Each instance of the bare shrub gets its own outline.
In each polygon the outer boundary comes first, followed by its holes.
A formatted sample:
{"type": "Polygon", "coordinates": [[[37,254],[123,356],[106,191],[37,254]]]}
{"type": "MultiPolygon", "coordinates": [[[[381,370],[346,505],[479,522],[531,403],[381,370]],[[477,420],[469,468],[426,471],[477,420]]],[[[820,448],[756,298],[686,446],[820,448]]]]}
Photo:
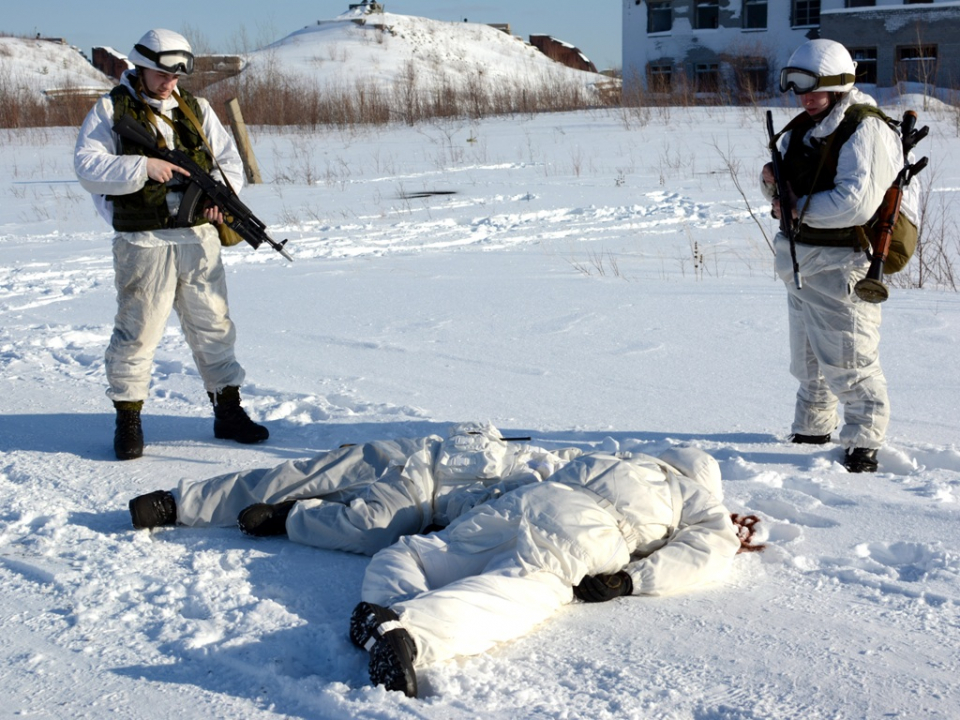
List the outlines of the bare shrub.
{"type": "Polygon", "coordinates": [[[919,196],[918,241],[914,257],[902,272],[885,278],[885,282],[894,287],[914,288],[935,287],[957,291],[960,278],[960,243],[957,239],[959,229],[950,207],[950,197],[953,191],[943,189],[934,193],[939,173],[933,168],[928,168],[929,174],[920,174],[917,181],[921,184],[919,196]]]}
{"type": "Polygon", "coordinates": [[[399,122],[414,124],[437,118],[477,119],[493,115],[552,112],[604,107],[620,98],[618,93],[600,93],[559,74],[546,74],[533,81],[509,80],[491,81],[482,67],[472,69],[465,82],[439,68],[432,72],[425,72],[422,66],[409,61],[402,67],[398,81],[391,88],[359,80],[351,86],[330,84],[322,86],[298,76],[290,76],[280,72],[275,63],[268,62],[254,72],[246,72],[210,88],[203,93],[222,117],[226,101],[235,96],[240,102],[247,122],[252,125],[313,127],[320,126],[375,125],[399,122]]]}
{"type": "Polygon", "coordinates": [[[594,250],[587,252],[587,261],[571,258],[566,258],[567,262],[578,272],[588,277],[596,276],[601,277],[611,276],[623,280],[628,280],[619,267],[619,262],[616,256],[601,248],[598,252],[594,250]]]}
{"type": "Polygon", "coordinates": [[[775,250],[763,224],[751,204],[740,179],[742,167],[741,160],[735,157],[733,151],[730,147],[725,151],[720,148],[715,139],[711,144],[720,157],[729,178],[743,201],[750,216],[759,229],[771,253],[775,254],[775,250]]]}
{"type": "Polygon", "coordinates": [[[422,112],[421,95],[418,85],[418,77],[416,64],[412,61],[407,61],[404,65],[400,80],[394,87],[394,105],[398,107],[404,121],[408,124],[412,125],[422,119],[422,112]]]}
{"type": "Polygon", "coordinates": [[[10,74],[0,72],[0,128],[11,128],[69,126],[78,127],[97,99],[86,91],[68,86],[61,87],[56,93],[41,95],[34,89],[16,82],[10,74]]]}

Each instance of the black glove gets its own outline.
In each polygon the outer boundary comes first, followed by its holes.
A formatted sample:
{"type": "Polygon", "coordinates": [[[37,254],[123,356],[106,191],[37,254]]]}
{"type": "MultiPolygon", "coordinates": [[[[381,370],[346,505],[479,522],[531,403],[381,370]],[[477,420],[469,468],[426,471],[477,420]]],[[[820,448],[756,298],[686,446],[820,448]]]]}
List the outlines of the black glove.
{"type": "Polygon", "coordinates": [[[585,576],[579,585],[573,588],[574,595],[583,602],[605,602],[623,596],[632,594],[633,586],[631,577],[627,572],[621,571],[611,575],[605,575],[585,576]]]}

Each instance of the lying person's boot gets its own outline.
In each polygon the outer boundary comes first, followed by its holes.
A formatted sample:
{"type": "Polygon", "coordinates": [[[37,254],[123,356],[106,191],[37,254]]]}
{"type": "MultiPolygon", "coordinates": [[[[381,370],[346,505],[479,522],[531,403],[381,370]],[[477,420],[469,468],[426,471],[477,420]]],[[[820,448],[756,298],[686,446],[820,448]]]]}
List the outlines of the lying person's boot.
{"type": "Polygon", "coordinates": [[[144,440],[142,431],[141,418],[142,401],[116,401],[114,405],[116,412],[116,422],[114,440],[115,455],[118,460],[126,460],[139,458],[143,455],[144,440]]]}
{"type": "Polygon", "coordinates": [[[275,504],[259,503],[247,507],[238,515],[238,524],[241,531],[245,534],[258,537],[262,537],[286,535],[285,522],[296,501],[292,500],[275,504]]]}
{"type": "Polygon", "coordinates": [[[389,608],[361,601],[354,609],[350,621],[349,636],[352,643],[360,649],[369,650],[368,644],[374,631],[377,627],[386,623],[399,621],[399,617],[396,612],[389,608]]]}
{"type": "Polygon", "coordinates": [[[877,449],[859,448],[847,449],[845,456],[844,463],[845,468],[851,473],[874,472],[878,470],[877,449]]]}
{"type": "Polygon", "coordinates": [[[797,433],[790,436],[790,441],[795,444],[812,444],[817,445],[829,443],[831,440],[831,434],[819,435],[809,435],[797,433]]]}
{"type": "Polygon", "coordinates": [[[208,392],[215,413],[214,432],[216,438],[234,440],[242,444],[251,444],[265,441],[270,436],[267,428],[252,421],[240,404],[239,388],[234,386],[228,386],[215,395],[208,392]]]}
{"type": "Polygon", "coordinates": [[[177,510],[174,496],[168,491],[158,490],[135,498],[129,501],[129,509],[134,529],[147,529],[155,527],[173,525],[177,522],[177,510]]]}
{"type": "Polygon", "coordinates": [[[361,601],[354,609],[350,625],[350,638],[353,643],[368,650],[370,654],[369,673],[373,684],[382,685],[389,691],[401,691],[409,697],[417,697],[417,681],[414,665],[416,654],[415,643],[407,630],[400,624],[398,616],[392,609],[361,601]]]}

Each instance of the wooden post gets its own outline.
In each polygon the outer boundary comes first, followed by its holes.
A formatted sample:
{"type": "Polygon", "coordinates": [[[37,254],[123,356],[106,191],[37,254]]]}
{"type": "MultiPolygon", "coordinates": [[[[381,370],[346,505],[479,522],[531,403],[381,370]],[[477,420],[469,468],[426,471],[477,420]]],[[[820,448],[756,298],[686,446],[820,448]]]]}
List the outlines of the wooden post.
{"type": "Polygon", "coordinates": [[[233,98],[227,102],[226,107],[229,121],[235,137],[242,160],[246,177],[249,184],[261,184],[262,182],[257,162],[253,152],[237,99],[233,98]]]}

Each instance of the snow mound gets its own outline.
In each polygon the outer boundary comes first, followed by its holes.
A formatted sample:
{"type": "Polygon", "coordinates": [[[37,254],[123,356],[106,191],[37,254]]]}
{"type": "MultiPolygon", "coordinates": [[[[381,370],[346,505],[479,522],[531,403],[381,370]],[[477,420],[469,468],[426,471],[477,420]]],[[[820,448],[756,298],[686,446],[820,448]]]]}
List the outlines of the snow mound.
{"type": "Polygon", "coordinates": [[[354,86],[359,83],[386,86],[416,82],[428,87],[441,86],[445,83],[458,87],[485,86],[489,88],[508,83],[522,86],[545,82],[578,83],[588,86],[611,82],[606,76],[572,69],[552,60],[528,43],[490,26],[476,23],[455,23],[389,13],[348,13],[331,20],[319,21],[247,56],[245,72],[263,73],[278,72],[286,77],[294,77],[322,86],[354,86]]]}
{"type": "Polygon", "coordinates": [[[56,95],[66,91],[88,90],[92,92],[107,92],[114,84],[113,80],[92,66],[78,48],[56,40],[32,39],[13,37],[0,37],[0,88],[9,93],[23,92],[56,95]]]}

